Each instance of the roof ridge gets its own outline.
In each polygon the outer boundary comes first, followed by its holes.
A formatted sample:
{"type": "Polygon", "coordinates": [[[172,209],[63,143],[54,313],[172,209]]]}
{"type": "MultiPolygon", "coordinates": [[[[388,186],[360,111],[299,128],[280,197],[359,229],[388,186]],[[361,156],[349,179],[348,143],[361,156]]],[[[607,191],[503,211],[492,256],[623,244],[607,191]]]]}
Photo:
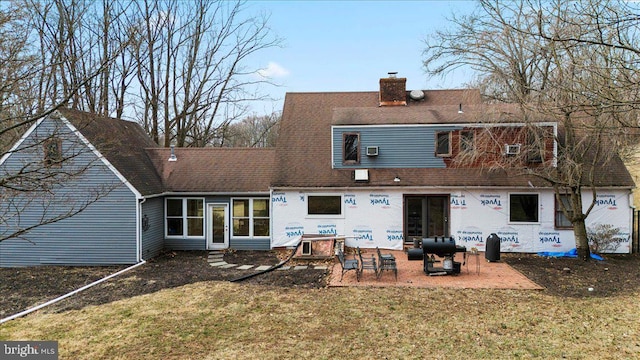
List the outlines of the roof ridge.
{"type": "MultiPolygon", "coordinates": [[[[296,91],[286,92],[286,94],[341,94],[343,93],[348,94],[360,94],[364,93],[369,94],[375,93],[375,94],[379,93],[379,90],[349,90],[345,91],[296,91]]],[[[445,89],[412,89],[415,90],[419,90],[427,92],[457,91],[478,91],[478,88],[449,88],[445,89]]],[[[406,90],[407,94],[412,90],[406,90]]]]}
{"type": "MultiPolygon", "coordinates": [[[[236,151],[241,150],[248,150],[252,151],[263,150],[275,150],[275,147],[175,147],[175,150],[202,151],[221,151],[225,150],[227,151],[232,150],[236,151]]],[[[159,147],[148,147],[144,150],[164,150],[169,151],[171,147],[163,147],[157,146],[159,147]]]]}

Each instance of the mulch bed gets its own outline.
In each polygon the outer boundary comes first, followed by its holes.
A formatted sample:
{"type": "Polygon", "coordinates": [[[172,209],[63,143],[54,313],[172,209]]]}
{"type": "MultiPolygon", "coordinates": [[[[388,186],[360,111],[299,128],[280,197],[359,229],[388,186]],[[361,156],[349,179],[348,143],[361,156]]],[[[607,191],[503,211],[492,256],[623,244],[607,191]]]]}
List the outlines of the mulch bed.
{"type": "Polygon", "coordinates": [[[572,258],[547,258],[538,256],[534,254],[503,254],[501,259],[536,283],[545,287],[547,293],[561,297],[576,297],[595,296],[608,297],[627,292],[637,292],[640,288],[640,254],[627,254],[605,255],[603,261],[592,260],[587,262],[572,258]],[[593,291],[587,291],[590,287],[593,291]]]}
{"type": "MultiPolygon", "coordinates": [[[[506,262],[532,280],[545,287],[548,294],[559,297],[612,296],[625,292],[637,291],[640,287],[640,255],[607,255],[605,261],[584,262],[576,259],[562,258],[543,258],[530,254],[502,254],[502,261],[506,262]],[[591,287],[594,291],[586,292],[591,287]]],[[[207,261],[208,251],[169,252],[151,260],[146,264],[49,307],[47,311],[59,312],[82,308],[88,305],[97,305],[200,281],[230,281],[256,272],[253,270],[223,269],[210,266],[207,261]]],[[[69,292],[125,268],[125,265],[104,267],[64,267],[0,268],[0,319],[9,316],[69,292]]],[[[246,279],[241,282],[271,287],[300,288],[321,288],[327,286],[329,270],[316,270],[311,267],[305,270],[273,271],[246,279]]],[[[288,255],[281,252],[271,251],[239,251],[226,253],[224,259],[228,264],[275,265],[288,255]]],[[[297,260],[286,265],[309,264],[308,261],[297,260]]],[[[331,261],[317,262],[313,263],[331,265],[331,261]]]]}

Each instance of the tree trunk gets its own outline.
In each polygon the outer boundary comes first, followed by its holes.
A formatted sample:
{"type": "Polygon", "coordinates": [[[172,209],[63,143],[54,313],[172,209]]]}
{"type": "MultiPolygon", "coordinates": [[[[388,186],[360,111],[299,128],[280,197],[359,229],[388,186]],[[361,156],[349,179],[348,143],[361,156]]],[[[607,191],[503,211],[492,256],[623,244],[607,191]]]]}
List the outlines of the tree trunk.
{"type": "Polygon", "coordinates": [[[585,219],[583,218],[573,222],[574,234],[577,248],[578,258],[587,261],[590,259],[590,251],[586,228],[585,219]]]}

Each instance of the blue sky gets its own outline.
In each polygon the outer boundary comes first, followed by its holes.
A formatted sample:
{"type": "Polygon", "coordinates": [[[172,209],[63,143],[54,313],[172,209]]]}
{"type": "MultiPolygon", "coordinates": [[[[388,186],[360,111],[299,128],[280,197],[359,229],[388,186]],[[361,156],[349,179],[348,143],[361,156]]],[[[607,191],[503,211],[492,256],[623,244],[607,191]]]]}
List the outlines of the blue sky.
{"type": "Polygon", "coordinates": [[[407,77],[407,89],[436,89],[460,87],[473,76],[462,71],[446,78],[426,78],[422,64],[423,40],[435,30],[449,26],[445,18],[454,12],[458,14],[471,11],[475,5],[472,1],[258,1],[252,0],[248,3],[250,12],[265,12],[270,15],[269,26],[273,32],[284,40],[284,46],[260,51],[250,65],[262,68],[281,87],[265,89],[272,96],[281,99],[275,103],[262,104],[263,109],[255,108],[257,113],[269,113],[272,107],[277,111],[281,110],[285,92],[364,91],[377,90],[379,78],[386,77],[389,71],[397,71],[399,77],[407,77]]]}

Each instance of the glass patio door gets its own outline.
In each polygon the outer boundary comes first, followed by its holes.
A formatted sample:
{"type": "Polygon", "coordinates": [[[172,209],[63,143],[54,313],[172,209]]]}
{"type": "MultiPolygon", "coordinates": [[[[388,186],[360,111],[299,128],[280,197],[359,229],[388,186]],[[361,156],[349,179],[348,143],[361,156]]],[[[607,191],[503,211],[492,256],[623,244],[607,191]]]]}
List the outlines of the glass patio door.
{"type": "Polygon", "coordinates": [[[449,226],[448,222],[449,210],[449,196],[445,195],[429,195],[425,196],[405,196],[405,241],[412,242],[414,238],[436,237],[449,236],[449,226]]]}
{"type": "Polygon", "coordinates": [[[449,201],[448,196],[429,196],[426,198],[427,206],[427,237],[444,237],[449,236],[448,221],[448,209],[449,201]]]}

